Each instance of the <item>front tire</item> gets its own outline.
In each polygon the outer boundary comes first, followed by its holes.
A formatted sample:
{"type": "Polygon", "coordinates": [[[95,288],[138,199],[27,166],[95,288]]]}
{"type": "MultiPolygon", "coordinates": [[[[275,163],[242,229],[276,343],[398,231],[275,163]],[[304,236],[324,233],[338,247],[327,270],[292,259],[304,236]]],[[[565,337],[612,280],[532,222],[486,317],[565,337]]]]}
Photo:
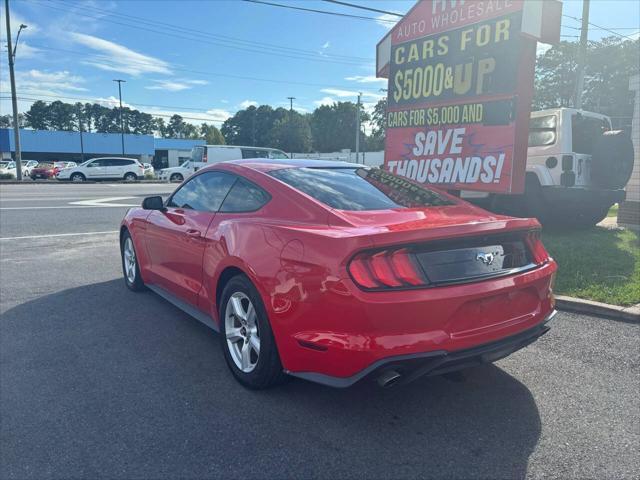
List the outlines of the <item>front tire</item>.
{"type": "Polygon", "coordinates": [[[170,182],[175,183],[180,183],[184,180],[183,175],[178,173],[175,173],[170,176],[170,182]]]}
{"type": "Polygon", "coordinates": [[[265,389],[283,383],[288,377],[283,371],[272,330],[270,325],[265,307],[257,290],[247,277],[242,274],[234,277],[228,282],[223,291],[219,308],[220,330],[220,337],[226,363],[234,376],[242,385],[250,389],[265,389]]]}
{"type": "Polygon", "coordinates": [[[140,291],[144,289],[144,283],[140,274],[140,271],[134,244],[131,236],[129,232],[125,231],[122,236],[121,243],[121,252],[123,272],[125,283],[128,288],[133,291],[140,291]]]}
{"type": "Polygon", "coordinates": [[[86,180],[85,176],[81,173],[74,173],[70,176],[70,180],[73,182],[83,182],[86,180]]]}

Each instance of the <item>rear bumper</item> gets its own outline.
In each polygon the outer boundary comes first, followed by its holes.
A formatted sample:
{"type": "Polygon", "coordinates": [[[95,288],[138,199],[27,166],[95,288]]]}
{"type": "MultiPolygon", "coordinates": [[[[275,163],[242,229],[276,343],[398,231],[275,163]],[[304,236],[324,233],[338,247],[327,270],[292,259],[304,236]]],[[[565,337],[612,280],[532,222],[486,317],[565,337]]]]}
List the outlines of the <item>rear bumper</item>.
{"type": "Polygon", "coordinates": [[[540,323],[534,327],[511,336],[499,340],[463,350],[451,351],[441,350],[389,357],[379,360],[354,375],[347,377],[338,377],[312,372],[289,372],[291,375],[328,386],[339,388],[346,388],[365,378],[376,378],[387,370],[394,370],[401,375],[397,384],[408,383],[423,376],[439,375],[499,360],[531,344],[550,330],[549,324],[558,312],[554,310],[540,323]]]}

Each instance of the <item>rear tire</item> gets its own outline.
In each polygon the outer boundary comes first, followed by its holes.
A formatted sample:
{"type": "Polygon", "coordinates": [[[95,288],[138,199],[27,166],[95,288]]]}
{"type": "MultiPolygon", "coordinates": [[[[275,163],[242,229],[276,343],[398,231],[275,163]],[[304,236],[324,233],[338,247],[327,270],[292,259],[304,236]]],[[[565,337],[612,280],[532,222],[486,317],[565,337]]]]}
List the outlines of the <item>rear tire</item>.
{"type": "Polygon", "coordinates": [[[175,173],[170,176],[170,182],[175,183],[180,183],[184,180],[183,175],[178,173],[175,173]]]}
{"type": "Polygon", "coordinates": [[[124,181],[127,182],[133,182],[137,181],[137,175],[131,172],[129,172],[124,175],[124,181]]]}
{"type": "Polygon", "coordinates": [[[70,176],[70,180],[73,182],[82,182],[86,181],[86,180],[85,176],[81,173],[74,173],[70,176]]]}
{"type": "Polygon", "coordinates": [[[282,383],[289,377],[284,373],[273,334],[264,305],[256,288],[245,275],[237,275],[227,283],[222,293],[219,309],[220,335],[221,344],[227,365],[236,379],[245,387],[251,389],[266,389],[282,383]]]}
{"type": "Polygon", "coordinates": [[[123,273],[126,286],[133,291],[142,291],[145,287],[140,274],[140,271],[134,244],[131,235],[126,229],[121,238],[121,253],[123,273]]]}

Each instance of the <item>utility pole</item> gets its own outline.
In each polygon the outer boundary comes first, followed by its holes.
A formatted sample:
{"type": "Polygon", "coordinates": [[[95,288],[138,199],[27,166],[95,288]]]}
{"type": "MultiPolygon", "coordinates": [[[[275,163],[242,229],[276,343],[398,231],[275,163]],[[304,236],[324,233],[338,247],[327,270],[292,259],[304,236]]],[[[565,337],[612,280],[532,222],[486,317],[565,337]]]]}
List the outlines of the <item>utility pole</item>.
{"type": "Polygon", "coordinates": [[[83,134],[82,114],[82,110],[81,107],[78,107],[78,115],[79,133],[80,137],[81,159],[81,163],[84,163],[85,158],[84,155],[83,134]]]}
{"type": "Polygon", "coordinates": [[[588,38],[589,16],[590,0],[583,0],[582,25],[581,29],[580,44],[577,72],[577,79],[574,105],[576,109],[582,109],[582,96],[584,88],[584,74],[586,62],[588,38]]]}
{"type": "MultiPolygon", "coordinates": [[[[292,126],[293,114],[293,101],[297,98],[292,96],[290,97],[286,97],[289,99],[290,103],[289,119],[289,123],[290,139],[293,139],[293,130],[292,126]]],[[[290,157],[293,158],[293,151],[292,153],[293,147],[292,149],[293,142],[291,142],[289,146],[290,146],[289,151],[290,149],[290,157]]]]}
{"type": "Polygon", "coordinates": [[[8,60],[10,76],[10,81],[12,104],[15,151],[16,177],[18,181],[22,181],[21,151],[19,125],[19,119],[17,103],[17,98],[15,80],[14,65],[15,57],[19,36],[22,29],[28,27],[24,24],[20,24],[15,47],[12,47],[12,41],[10,21],[9,0],[5,0],[5,11],[7,38],[8,56],[8,60]]]}
{"type": "Polygon", "coordinates": [[[356,149],[356,163],[359,163],[359,149],[361,124],[360,113],[360,109],[361,93],[359,93],[357,98],[356,113],[356,124],[357,128],[356,135],[356,141],[355,145],[356,149]]]}
{"type": "Polygon", "coordinates": [[[121,83],[126,82],[125,80],[117,79],[112,80],[118,83],[119,99],[119,106],[120,104],[119,112],[119,116],[121,131],[121,137],[122,155],[124,156],[125,152],[124,141],[124,130],[123,115],[122,98],[121,87],[121,83]]]}

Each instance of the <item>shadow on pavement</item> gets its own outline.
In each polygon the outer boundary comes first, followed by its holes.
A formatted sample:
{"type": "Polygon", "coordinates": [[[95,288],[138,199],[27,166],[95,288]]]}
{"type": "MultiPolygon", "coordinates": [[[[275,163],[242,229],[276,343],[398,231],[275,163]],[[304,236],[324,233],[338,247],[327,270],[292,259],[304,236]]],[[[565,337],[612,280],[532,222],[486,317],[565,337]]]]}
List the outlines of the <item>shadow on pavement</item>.
{"type": "Polygon", "coordinates": [[[217,335],[152,293],[135,294],[127,290],[120,279],[44,296],[6,311],[0,322],[0,406],[2,419],[0,441],[0,477],[5,478],[51,478],[70,477],[147,478],[224,476],[228,478],[392,477],[509,478],[525,476],[528,461],[541,433],[538,409],[528,388],[494,365],[466,371],[461,382],[439,377],[424,379],[399,389],[383,390],[371,383],[361,383],[348,390],[336,390],[298,380],[271,391],[251,392],[236,384],[223,361],[217,335]]]}

